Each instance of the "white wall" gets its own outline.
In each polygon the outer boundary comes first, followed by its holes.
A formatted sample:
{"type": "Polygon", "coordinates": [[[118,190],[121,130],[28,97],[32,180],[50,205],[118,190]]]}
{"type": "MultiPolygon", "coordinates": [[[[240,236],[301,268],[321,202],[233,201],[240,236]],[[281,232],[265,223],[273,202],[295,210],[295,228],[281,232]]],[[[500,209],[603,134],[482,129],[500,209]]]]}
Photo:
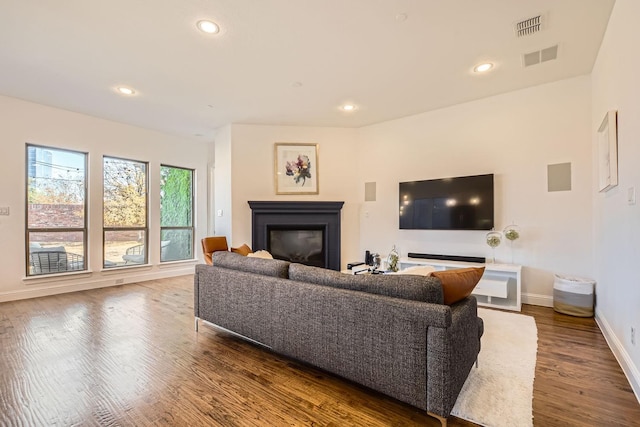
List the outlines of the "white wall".
{"type": "MultiPolygon", "coordinates": [[[[191,273],[194,263],[169,263],[159,266],[159,251],[149,250],[151,266],[114,271],[102,271],[102,157],[107,155],[149,162],[150,172],[149,188],[150,192],[149,243],[151,248],[158,248],[160,243],[159,222],[159,168],[162,163],[196,169],[196,243],[206,230],[207,217],[206,204],[197,202],[207,200],[207,162],[212,152],[211,144],[185,140],[177,137],[11,98],[0,96],[0,116],[2,120],[0,135],[2,150],[0,173],[0,206],[9,206],[11,216],[0,216],[0,233],[2,237],[0,263],[0,301],[113,285],[116,279],[122,279],[124,283],[191,273]],[[89,153],[89,241],[88,248],[90,273],[53,278],[31,278],[25,281],[25,146],[27,142],[36,144],[70,149],[89,153]]],[[[199,246],[195,246],[195,254],[200,257],[199,246]]]]}
{"type": "Polygon", "coordinates": [[[614,352],[630,380],[636,394],[640,398],[640,271],[637,267],[640,257],[640,206],[627,204],[627,190],[635,186],[637,195],[640,196],[640,86],[638,79],[640,73],[640,56],[631,52],[637,52],[637,19],[640,15],[640,3],[636,0],[617,0],[592,74],[592,91],[593,103],[590,129],[593,143],[593,169],[597,171],[597,131],[607,110],[618,110],[618,149],[619,185],[605,193],[597,193],[596,175],[592,181],[594,220],[594,254],[595,276],[597,280],[597,301],[596,316],[614,352]],[[631,344],[631,326],[636,329],[636,346],[631,344]]]}
{"type": "Polygon", "coordinates": [[[341,255],[343,267],[350,261],[362,258],[359,254],[359,235],[358,214],[361,197],[359,191],[360,181],[354,172],[357,167],[358,158],[355,129],[284,126],[242,125],[233,124],[231,128],[231,176],[232,198],[231,205],[226,208],[232,212],[232,227],[230,244],[237,247],[245,243],[251,245],[251,211],[247,201],[345,201],[342,211],[341,255]],[[319,169],[319,195],[276,195],[274,181],[274,145],[278,142],[319,143],[318,165],[319,169]]]}
{"type": "Polygon", "coordinates": [[[226,236],[230,245],[232,237],[232,209],[231,205],[232,197],[231,140],[231,125],[227,125],[219,129],[215,136],[215,151],[214,184],[215,188],[214,195],[214,205],[209,207],[214,211],[214,230],[213,235],[222,236],[226,236]],[[220,216],[217,215],[220,211],[220,216]]]}
{"type": "MultiPolygon", "coordinates": [[[[553,273],[592,277],[591,183],[590,80],[585,76],[522,90],[359,129],[359,189],[368,181],[377,182],[377,201],[364,203],[360,212],[361,228],[360,251],[369,250],[387,254],[393,244],[398,244],[402,256],[412,252],[491,257],[491,251],[485,242],[486,232],[474,231],[398,230],[398,182],[490,173],[495,174],[496,229],[500,230],[514,221],[521,227],[521,238],[514,243],[513,262],[523,265],[523,302],[552,305],[553,273]],[[547,164],[570,162],[572,169],[572,191],[547,192],[547,164]]],[[[506,242],[496,249],[497,262],[511,262],[511,253],[506,242]]]]}

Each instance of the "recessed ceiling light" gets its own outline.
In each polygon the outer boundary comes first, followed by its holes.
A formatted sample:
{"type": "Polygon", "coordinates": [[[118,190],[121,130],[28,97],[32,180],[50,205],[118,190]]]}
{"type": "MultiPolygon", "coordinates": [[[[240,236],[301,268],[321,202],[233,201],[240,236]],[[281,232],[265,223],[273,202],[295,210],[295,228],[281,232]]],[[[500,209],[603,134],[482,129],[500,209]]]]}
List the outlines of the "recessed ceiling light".
{"type": "Polygon", "coordinates": [[[483,63],[474,67],[474,72],[481,72],[479,73],[485,72],[493,68],[493,64],[491,63],[483,63]]]}
{"type": "Polygon", "coordinates": [[[116,88],[117,90],[120,94],[130,96],[135,94],[136,93],[135,90],[129,87],[121,86],[120,86],[116,88]]]}
{"type": "Polygon", "coordinates": [[[201,20],[197,22],[197,27],[202,31],[206,33],[213,34],[218,33],[220,29],[220,28],[217,24],[212,21],[206,20],[201,20]]]}
{"type": "Polygon", "coordinates": [[[341,107],[343,111],[351,112],[356,110],[356,106],[352,104],[346,104],[341,107]]]}

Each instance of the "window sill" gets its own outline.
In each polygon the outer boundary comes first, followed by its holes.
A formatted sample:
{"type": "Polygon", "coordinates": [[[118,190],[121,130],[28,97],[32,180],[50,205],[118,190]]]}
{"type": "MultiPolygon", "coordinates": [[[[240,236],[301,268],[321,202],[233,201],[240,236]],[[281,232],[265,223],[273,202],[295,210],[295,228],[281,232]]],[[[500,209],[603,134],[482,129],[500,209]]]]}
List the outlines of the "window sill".
{"type": "Polygon", "coordinates": [[[106,275],[113,273],[122,273],[123,271],[127,271],[139,269],[148,270],[154,266],[151,264],[137,264],[135,265],[124,265],[116,267],[102,268],[100,272],[106,275]]]}
{"type": "Polygon", "coordinates": [[[24,282],[41,283],[50,282],[65,278],[76,277],[87,277],[92,275],[94,271],[88,270],[83,270],[81,271],[73,271],[61,273],[43,274],[23,277],[22,280],[24,282]]]}
{"type": "Polygon", "coordinates": [[[200,260],[196,259],[188,259],[186,260],[182,260],[170,261],[162,262],[157,266],[160,268],[169,268],[177,265],[194,264],[196,263],[200,260]]]}

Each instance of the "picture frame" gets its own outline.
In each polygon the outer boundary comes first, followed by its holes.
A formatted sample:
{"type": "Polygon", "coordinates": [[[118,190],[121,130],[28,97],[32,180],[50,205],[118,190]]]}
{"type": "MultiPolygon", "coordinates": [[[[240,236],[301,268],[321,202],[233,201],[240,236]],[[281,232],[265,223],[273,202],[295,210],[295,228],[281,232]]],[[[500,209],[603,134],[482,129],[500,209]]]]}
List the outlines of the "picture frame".
{"type": "Polygon", "coordinates": [[[310,143],[275,143],[274,150],[274,167],[275,189],[277,195],[315,195],[319,194],[319,173],[318,144],[310,143]]]}
{"type": "Polygon", "coordinates": [[[618,185],[618,166],[617,143],[617,110],[607,111],[598,131],[598,192],[605,192],[618,185]]]}

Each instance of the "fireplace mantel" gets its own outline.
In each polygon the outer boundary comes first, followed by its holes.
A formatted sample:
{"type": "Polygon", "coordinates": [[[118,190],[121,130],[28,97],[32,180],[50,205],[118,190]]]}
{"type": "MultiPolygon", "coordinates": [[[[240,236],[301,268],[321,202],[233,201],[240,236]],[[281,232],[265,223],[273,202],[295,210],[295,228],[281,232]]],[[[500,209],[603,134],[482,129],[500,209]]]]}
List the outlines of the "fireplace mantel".
{"type": "Polygon", "coordinates": [[[269,250],[269,231],[272,227],[281,229],[285,227],[293,229],[298,228],[304,229],[317,228],[324,229],[325,267],[336,270],[340,270],[341,264],[340,250],[341,246],[341,208],[345,202],[321,201],[248,201],[252,211],[252,249],[257,250],[269,250]]]}

